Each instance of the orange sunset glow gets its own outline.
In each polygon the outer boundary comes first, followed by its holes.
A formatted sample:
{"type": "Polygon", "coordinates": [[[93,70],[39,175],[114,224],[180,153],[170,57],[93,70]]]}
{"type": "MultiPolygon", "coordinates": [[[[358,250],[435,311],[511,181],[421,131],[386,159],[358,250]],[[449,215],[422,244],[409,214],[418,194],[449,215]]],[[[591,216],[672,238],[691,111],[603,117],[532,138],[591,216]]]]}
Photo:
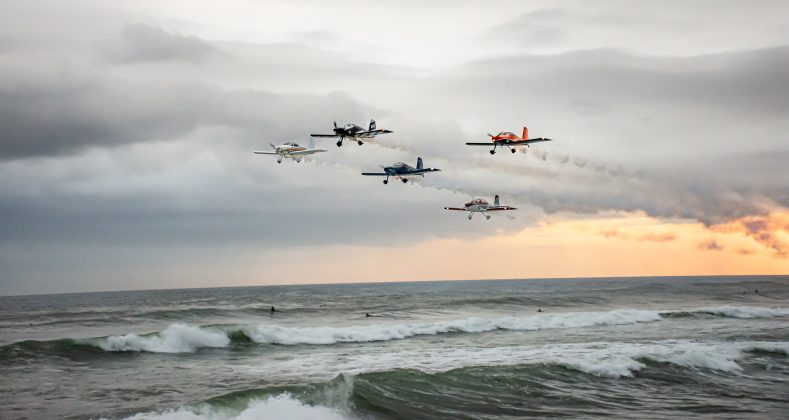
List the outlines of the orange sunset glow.
{"type": "MultiPolygon", "coordinates": [[[[405,280],[503,278],[539,278],[643,276],[769,274],[786,274],[789,270],[789,258],[779,252],[789,238],[786,222],[788,213],[776,213],[760,218],[747,219],[710,227],[691,221],[661,221],[642,214],[621,213],[606,217],[580,220],[556,218],[514,233],[503,233],[475,239],[439,239],[427,240],[409,247],[361,247],[335,246],[328,249],[305,249],[305,253],[315,262],[306,268],[276,262],[283,256],[276,254],[262,255],[268,275],[286,280],[282,283],[300,283],[319,276],[331,282],[367,282],[405,280]],[[745,225],[759,222],[770,228],[757,236],[746,231],[745,225]],[[354,255],[353,265],[343,261],[347,255],[354,255]]],[[[264,270],[250,262],[250,270],[264,270]]]]}

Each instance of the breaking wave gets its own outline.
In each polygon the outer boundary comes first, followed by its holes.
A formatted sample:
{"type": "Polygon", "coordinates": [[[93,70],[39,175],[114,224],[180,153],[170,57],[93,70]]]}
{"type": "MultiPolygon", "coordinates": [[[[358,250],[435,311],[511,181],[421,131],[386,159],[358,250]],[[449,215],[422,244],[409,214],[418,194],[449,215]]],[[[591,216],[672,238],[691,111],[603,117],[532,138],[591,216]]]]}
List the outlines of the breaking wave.
{"type": "MultiPolygon", "coordinates": [[[[499,401],[517,411],[507,413],[511,417],[537,416],[553,417],[567,415],[569,407],[576,407],[578,416],[590,415],[598,403],[595,397],[571,406],[539,406],[539,411],[523,405],[522,394],[495,391],[503,389],[528,389],[529,395],[554,399],[562,392],[571,393],[575,402],[584,397],[569,384],[590,383],[589,374],[598,385],[642,375],[670,383],[686,381],[690,378],[709,380],[708,372],[697,377],[700,370],[738,375],[746,369],[767,368],[753,353],[764,352],[789,355],[789,342],[719,342],[662,341],[649,344],[623,343],[585,343],[476,349],[444,349],[400,351],[357,358],[342,371],[326,381],[286,387],[246,389],[219,396],[195,405],[162,411],[137,414],[129,419],[218,419],[222,420],[260,418],[312,419],[375,418],[375,414],[386,413],[394,418],[477,417],[500,417],[504,414],[490,403],[492,389],[499,401]],[[441,389],[442,398],[436,398],[434,389],[441,389]]],[[[623,394],[613,398],[628,398],[623,394]]]]}
{"type": "Polygon", "coordinates": [[[161,419],[166,420],[209,420],[275,419],[310,420],[316,419],[335,420],[345,419],[349,417],[335,408],[317,405],[313,406],[304,403],[294,398],[289,393],[284,393],[261,400],[252,400],[244,409],[240,410],[205,404],[194,408],[182,407],[178,409],[160,412],[142,413],[127,418],[133,420],[161,419]]]}
{"type": "Polygon", "coordinates": [[[476,317],[452,320],[408,323],[384,323],[337,327],[298,327],[269,324],[200,326],[180,323],[173,324],[161,331],[148,334],[135,334],[117,335],[87,339],[65,339],[43,342],[29,340],[0,347],[0,354],[10,358],[21,353],[56,351],[62,356],[69,349],[83,350],[87,346],[111,352],[193,353],[203,348],[221,348],[236,344],[250,343],[284,345],[329,345],[337,343],[356,343],[397,340],[420,336],[459,333],[481,333],[499,330],[528,331],[575,328],[657,322],[667,318],[710,316],[737,318],[765,318],[789,316],[789,308],[748,307],[744,306],[723,306],[686,310],[665,311],[624,309],[601,312],[577,312],[491,318],[476,317]]]}
{"type": "Polygon", "coordinates": [[[765,318],[780,317],[789,315],[789,308],[774,308],[764,307],[742,306],[722,306],[718,307],[701,308],[689,312],[695,313],[711,315],[723,317],[740,318],[750,319],[753,318],[765,318]]]}
{"type": "Polygon", "coordinates": [[[130,334],[121,336],[112,336],[101,339],[95,344],[106,351],[141,351],[163,353],[177,353],[192,352],[205,347],[227,347],[230,343],[230,337],[223,331],[183,324],[173,324],[164,330],[155,334],[145,335],[130,334]]]}
{"type": "Polygon", "coordinates": [[[521,317],[485,318],[472,318],[444,321],[395,324],[381,324],[341,327],[292,327],[264,324],[252,326],[202,327],[183,324],[174,324],[161,332],[145,335],[132,334],[93,339],[88,342],[107,351],[141,351],[163,353],[177,353],[194,352],[203,347],[228,347],[232,341],[241,342],[250,341],[261,344],[296,345],[328,345],[338,343],[353,343],[398,340],[416,336],[455,333],[478,333],[499,330],[517,330],[521,331],[629,324],[658,321],[661,317],[657,312],[640,310],[616,310],[608,312],[571,313],[521,317]]]}
{"type": "Polygon", "coordinates": [[[657,321],[661,318],[657,312],[640,310],[617,310],[608,312],[569,313],[538,316],[491,318],[472,318],[444,321],[400,324],[380,324],[365,326],[339,327],[288,327],[269,325],[260,325],[242,330],[251,340],[258,343],[290,345],[305,344],[330,344],[348,342],[364,342],[396,340],[423,335],[432,335],[452,333],[478,333],[499,330],[513,330],[524,331],[628,324],[657,321]]]}

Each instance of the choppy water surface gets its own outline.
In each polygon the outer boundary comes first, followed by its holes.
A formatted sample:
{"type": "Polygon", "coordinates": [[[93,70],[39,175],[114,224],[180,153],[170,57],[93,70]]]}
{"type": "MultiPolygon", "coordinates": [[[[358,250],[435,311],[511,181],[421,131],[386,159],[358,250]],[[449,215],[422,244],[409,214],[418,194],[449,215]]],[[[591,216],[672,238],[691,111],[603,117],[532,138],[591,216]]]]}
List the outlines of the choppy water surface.
{"type": "Polygon", "coordinates": [[[566,416],[759,418],[784,416],[789,406],[789,276],[767,277],[752,276],[454,282],[174,290],[11,297],[0,297],[0,371],[4,381],[0,397],[0,418],[238,418],[492,418],[529,416],[558,417],[566,416]],[[271,315],[272,304],[282,311],[271,315]]]}

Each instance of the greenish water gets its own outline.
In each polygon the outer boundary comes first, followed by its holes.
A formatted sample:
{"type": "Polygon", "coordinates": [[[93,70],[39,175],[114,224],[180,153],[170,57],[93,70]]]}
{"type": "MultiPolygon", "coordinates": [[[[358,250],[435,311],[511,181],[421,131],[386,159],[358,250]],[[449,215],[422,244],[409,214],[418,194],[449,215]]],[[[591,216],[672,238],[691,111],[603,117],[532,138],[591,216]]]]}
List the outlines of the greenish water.
{"type": "Polygon", "coordinates": [[[206,289],[0,297],[0,371],[4,382],[0,400],[0,418],[399,418],[403,419],[541,417],[782,417],[789,405],[789,276],[752,276],[452,282],[206,289]],[[270,313],[272,304],[281,312],[270,313]]]}

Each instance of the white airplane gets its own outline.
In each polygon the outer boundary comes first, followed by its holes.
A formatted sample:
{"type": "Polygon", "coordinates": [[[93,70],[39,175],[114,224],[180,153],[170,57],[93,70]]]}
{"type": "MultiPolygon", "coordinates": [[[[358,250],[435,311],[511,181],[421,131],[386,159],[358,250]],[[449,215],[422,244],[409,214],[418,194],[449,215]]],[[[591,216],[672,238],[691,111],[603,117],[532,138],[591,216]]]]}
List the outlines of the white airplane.
{"type": "Polygon", "coordinates": [[[444,207],[445,210],[461,211],[465,211],[469,212],[468,218],[470,221],[475,213],[482,213],[488,220],[492,217],[486,212],[497,211],[517,210],[516,208],[508,206],[501,206],[499,202],[499,196],[495,194],[494,201],[494,205],[492,206],[484,199],[477,198],[465,204],[463,208],[448,207],[444,207]]]}
{"type": "Polygon", "coordinates": [[[301,162],[306,156],[322,152],[326,152],[326,150],[314,148],[314,141],[310,141],[309,149],[301,146],[293,142],[288,142],[278,146],[273,144],[270,146],[275,150],[271,151],[254,151],[255,154],[278,155],[277,163],[281,163],[284,157],[295,160],[297,162],[301,162]]]}

